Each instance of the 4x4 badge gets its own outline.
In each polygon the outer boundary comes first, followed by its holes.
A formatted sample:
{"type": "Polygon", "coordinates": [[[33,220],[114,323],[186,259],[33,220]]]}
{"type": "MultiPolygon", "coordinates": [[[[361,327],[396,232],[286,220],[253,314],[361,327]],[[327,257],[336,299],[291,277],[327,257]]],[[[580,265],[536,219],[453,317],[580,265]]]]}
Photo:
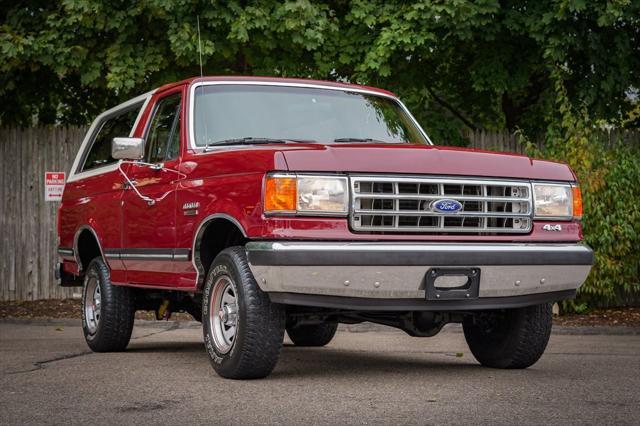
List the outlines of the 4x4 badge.
{"type": "Polygon", "coordinates": [[[562,231],[562,226],[559,224],[553,225],[549,224],[545,224],[543,227],[543,230],[548,231],[562,231]]]}

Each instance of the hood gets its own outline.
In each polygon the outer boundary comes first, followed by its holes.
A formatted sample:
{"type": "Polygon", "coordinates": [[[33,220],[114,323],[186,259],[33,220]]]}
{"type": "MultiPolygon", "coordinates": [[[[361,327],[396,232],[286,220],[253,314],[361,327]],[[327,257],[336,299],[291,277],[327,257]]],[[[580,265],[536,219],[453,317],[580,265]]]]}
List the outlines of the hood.
{"type": "Polygon", "coordinates": [[[340,145],[293,145],[281,151],[284,156],[289,171],[300,172],[339,172],[362,173],[415,174],[474,176],[488,177],[566,181],[575,181],[575,176],[567,165],[549,161],[535,160],[523,155],[502,153],[450,147],[377,144],[342,144],[340,145]]]}

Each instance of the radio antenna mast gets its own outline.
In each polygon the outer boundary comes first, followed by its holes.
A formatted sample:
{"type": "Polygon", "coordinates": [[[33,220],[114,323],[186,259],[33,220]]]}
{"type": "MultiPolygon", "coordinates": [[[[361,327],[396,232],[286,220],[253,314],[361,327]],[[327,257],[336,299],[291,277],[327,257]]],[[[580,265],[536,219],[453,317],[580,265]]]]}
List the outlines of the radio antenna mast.
{"type": "Polygon", "coordinates": [[[200,28],[199,19],[199,15],[197,15],[197,21],[198,41],[199,59],[200,69],[200,73],[201,79],[203,76],[203,67],[202,58],[201,39],[200,28]]]}

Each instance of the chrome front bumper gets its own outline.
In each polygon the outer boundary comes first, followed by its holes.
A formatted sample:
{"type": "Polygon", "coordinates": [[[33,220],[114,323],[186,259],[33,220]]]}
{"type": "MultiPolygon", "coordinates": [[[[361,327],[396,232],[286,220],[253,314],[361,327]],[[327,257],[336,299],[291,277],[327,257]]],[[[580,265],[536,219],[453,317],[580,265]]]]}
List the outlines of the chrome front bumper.
{"type": "MultiPolygon", "coordinates": [[[[554,300],[571,297],[588,276],[593,260],[593,251],[583,244],[526,244],[376,243],[298,242],[285,241],[267,242],[249,242],[246,247],[250,267],[260,288],[277,301],[297,299],[283,296],[302,295],[328,296],[335,301],[335,297],[373,299],[370,304],[397,299],[428,302],[426,294],[426,273],[434,269],[441,270],[448,268],[474,268],[480,272],[477,294],[472,300],[456,302],[455,306],[481,305],[483,301],[522,297],[535,296],[532,300],[543,300],[546,293],[554,300]]],[[[451,305],[450,301],[433,301],[428,306],[436,304],[451,305]]],[[[317,306],[327,305],[326,300],[317,306]]]]}

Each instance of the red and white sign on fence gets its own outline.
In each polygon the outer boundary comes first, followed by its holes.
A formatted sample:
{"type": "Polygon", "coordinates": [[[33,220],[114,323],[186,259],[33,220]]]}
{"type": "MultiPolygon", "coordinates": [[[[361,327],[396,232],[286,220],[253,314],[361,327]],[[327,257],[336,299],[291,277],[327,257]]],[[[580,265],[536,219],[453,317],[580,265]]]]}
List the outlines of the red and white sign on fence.
{"type": "Polygon", "coordinates": [[[65,183],[65,172],[45,172],[45,201],[61,201],[65,183]]]}

